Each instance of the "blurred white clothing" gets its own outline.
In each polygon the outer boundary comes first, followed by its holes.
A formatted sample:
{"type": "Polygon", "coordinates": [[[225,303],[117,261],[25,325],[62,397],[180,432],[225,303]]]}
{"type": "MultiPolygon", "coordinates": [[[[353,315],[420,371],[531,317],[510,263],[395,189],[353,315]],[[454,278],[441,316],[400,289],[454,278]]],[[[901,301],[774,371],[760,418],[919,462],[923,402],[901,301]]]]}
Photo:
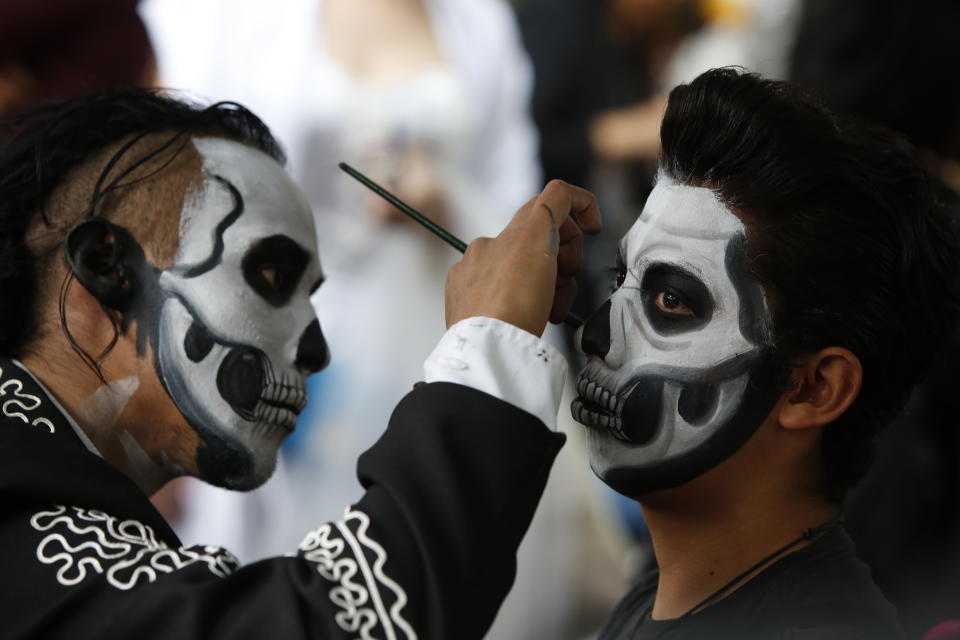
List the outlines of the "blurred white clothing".
{"type": "Polygon", "coordinates": [[[786,79],[789,55],[794,41],[800,10],[800,0],[736,0],[730,3],[736,18],[720,20],[687,37],[672,54],[665,73],[664,87],[669,89],[678,84],[692,81],[695,77],[712,68],[727,66],[741,66],[751,71],[776,79],[786,79]]]}

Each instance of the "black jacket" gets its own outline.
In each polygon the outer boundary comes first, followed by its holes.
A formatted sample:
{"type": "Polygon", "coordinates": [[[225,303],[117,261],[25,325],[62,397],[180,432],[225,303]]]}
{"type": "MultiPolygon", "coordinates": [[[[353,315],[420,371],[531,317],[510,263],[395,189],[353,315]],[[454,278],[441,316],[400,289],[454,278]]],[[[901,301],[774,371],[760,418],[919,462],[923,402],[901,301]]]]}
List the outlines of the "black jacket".
{"type": "Polygon", "coordinates": [[[358,475],[367,492],[340,522],[324,524],[308,534],[297,553],[241,567],[226,550],[207,546],[184,547],[143,493],[126,477],[84,446],[67,420],[29,375],[10,361],[0,360],[0,494],[3,506],[0,533],[3,572],[0,599],[4,638],[176,638],[180,640],[230,638],[480,638],[488,629],[515,576],[515,552],[529,524],[553,460],[565,440],[528,413],[474,389],[448,383],[419,384],[398,406],[383,437],[358,460],[358,475]]]}

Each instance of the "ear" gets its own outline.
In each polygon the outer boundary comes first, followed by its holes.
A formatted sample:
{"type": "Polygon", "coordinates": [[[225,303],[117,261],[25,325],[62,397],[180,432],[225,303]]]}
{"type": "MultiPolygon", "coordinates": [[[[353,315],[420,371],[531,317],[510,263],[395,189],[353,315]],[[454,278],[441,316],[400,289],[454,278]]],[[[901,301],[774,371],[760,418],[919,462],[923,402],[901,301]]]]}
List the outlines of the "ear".
{"type": "Polygon", "coordinates": [[[133,269],[127,263],[129,242],[133,239],[124,228],[100,218],[90,218],[79,224],[70,231],[66,240],[66,257],[69,268],[80,283],[103,305],[124,312],[129,306],[136,289],[133,269]]]}
{"type": "Polygon", "coordinates": [[[809,356],[793,370],[791,376],[792,384],[778,402],[778,421],[781,427],[788,429],[800,429],[825,426],[840,417],[851,405],[858,395],[862,381],[862,368],[859,360],[850,350],[839,347],[829,347],[809,356]]]}

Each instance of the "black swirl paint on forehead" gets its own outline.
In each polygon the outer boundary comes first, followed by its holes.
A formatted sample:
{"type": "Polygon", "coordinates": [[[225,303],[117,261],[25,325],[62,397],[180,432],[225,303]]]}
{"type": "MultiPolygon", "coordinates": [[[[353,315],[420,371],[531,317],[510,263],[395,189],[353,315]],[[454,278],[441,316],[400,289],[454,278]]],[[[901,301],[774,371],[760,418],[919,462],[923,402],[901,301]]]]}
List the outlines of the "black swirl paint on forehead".
{"type": "Polygon", "coordinates": [[[184,278],[193,278],[208,272],[220,264],[225,248],[224,234],[242,215],[245,207],[243,198],[238,189],[227,179],[219,175],[213,174],[211,178],[226,188],[230,194],[233,204],[232,208],[217,225],[213,232],[213,247],[210,254],[204,259],[191,265],[182,265],[171,267],[169,271],[184,278]]]}

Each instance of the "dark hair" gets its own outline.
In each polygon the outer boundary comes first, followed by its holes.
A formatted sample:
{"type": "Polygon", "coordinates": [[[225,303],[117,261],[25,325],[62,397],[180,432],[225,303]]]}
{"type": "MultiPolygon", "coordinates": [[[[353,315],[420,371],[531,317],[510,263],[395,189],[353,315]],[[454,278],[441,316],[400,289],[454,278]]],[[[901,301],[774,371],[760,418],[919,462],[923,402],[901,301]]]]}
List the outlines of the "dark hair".
{"type": "Polygon", "coordinates": [[[138,182],[150,176],[125,181],[137,168],[165,153],[165,162],[150,174],[154,175],[172,162],[193,135],[219,136],[245,143],[266,153],[282,164],[285,156],[264,123],[240,104],[225,102],[203,107],[162,95],[158,90],[124,87],[70,100],[52,103],[28,112],[5,124],[0,132],[0,141],[8,134],[14,134],[0,149],[0,317],[0,356],[17,357],[36,331],[36,304],[41,259],[27,245],[26,234],[37,215],[50,227],[44,208],[56,188],[67,179],[68,174],[88,161],[98,152],[123,142],[108,161],[98,177],[89,201],[77,202],[76,221],[97,213],[97,205],[112,191],[138,182]],[[160,142],[152,145],[121,170],[118,162],[134,147],[150,135],[168,133],[160,142]]]}
{"type": "Polygon", "coordinates": [[[950,218],[933,201],[926,178],[907,142],[888,130],[834,114],[796,86],[727,68],[711,70],[671,92],[662,125],[662,168],[677,181],[711,187],[727,205],[743,216],[748,228],[747,265],[764,284],[774,316],[774,351],[786,368],[792,358],[830,346],[848,347],[860,360],[864,371],[861,393],[844,415],[825,428],[823,440],[824,485],[827,496],[836,501],[865,474],[872,457],[871,436],[894,417],[957,321],[960,280],[956,259],[960,245],[950,218]]]}

